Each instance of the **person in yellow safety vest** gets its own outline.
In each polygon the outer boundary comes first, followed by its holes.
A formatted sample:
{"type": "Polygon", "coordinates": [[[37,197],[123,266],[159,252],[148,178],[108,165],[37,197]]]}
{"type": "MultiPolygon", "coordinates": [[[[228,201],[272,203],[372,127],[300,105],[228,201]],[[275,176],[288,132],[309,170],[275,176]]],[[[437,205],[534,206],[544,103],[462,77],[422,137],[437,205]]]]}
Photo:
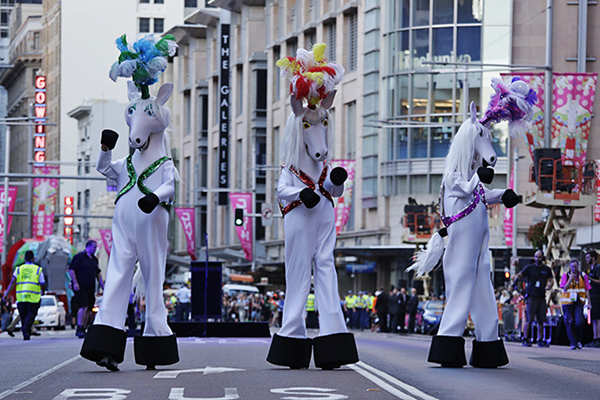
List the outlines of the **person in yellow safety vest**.
{"type": "Polygon", "coordinates": [[[315,295],[312,289],[307,298],[307,301],[305,307],[306,313],[307,311],[306,318],[306,327],[309,329],[318,329],[318,321],[317,317],[315,299],[315,295]]]}
{"type": "Polygon", "coordinates": [[[563,291],[560,299],[563,311],[563,316],[566,329],[572,350],[581,349],[582,347],[584,321],[583,310],[584,304],[589,297],[589,291],[591,287],[587,274],[582,274],[579,268],[579,263],[577,259],[572,259],[569,265],[570,271],[562,275],[560,286],[563,291]]]}
{"type": "Polygon", "coordinates": [[[23,335],[23,340],[30,340],[32,326],[39,307],[45,281],[41,267],[33,263],[34,259],[34,253],[30,250],[25,251],[25,263],[15,268],[12,279],[5,293],[4,297],[5,299],[16,281],[16,294],[17,306],[21,320],[21,328],[23,335]]]}
{"type": "Polygon", "coordinates": [[[348,327],[350,328],[354,328],[355,326],[356,312],[355,308],[356,304],[356,297],[349,289],[348,293],[345,298],[345,305],[347,313],[348,323],[348,327]]]}
{"type": "Polygon", "coordinates": [[[356,320],[357,320],[356,328],[362,329],[366,329],[366,316],[368,315],[367,308],[367,304],[366,300],[364,296],[364,292],[359,292],[355,304],[357,312],[357,316],[356,320]]]}

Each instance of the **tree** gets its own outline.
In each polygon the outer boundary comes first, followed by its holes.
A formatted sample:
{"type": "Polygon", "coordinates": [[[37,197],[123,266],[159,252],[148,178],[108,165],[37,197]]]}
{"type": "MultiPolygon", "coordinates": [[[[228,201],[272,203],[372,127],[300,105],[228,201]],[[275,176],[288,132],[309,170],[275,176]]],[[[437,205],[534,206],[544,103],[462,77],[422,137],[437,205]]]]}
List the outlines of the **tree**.
{"type": "Polygon", "coordinates": [[[545,222],[540,222],[532,225],[528,228],[527,237],[528,241],[532,244],[532,247],[536,249],[540,249],[547,244],[548,240],[544,234],[545,222]]]}

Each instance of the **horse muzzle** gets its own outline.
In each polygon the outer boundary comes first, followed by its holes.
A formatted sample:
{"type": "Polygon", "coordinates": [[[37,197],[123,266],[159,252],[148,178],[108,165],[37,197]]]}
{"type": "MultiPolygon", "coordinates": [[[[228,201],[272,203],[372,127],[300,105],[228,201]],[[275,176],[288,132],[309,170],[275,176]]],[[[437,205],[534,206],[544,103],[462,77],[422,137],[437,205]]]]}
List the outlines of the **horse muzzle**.
{"type": "Polygon", "coordinates": [[[485,167],[489,167],[494,168],[495,166],[497,161],[497,157],[493,156],[491,156],[489,161],[482,157],[482,166],[485,167]]]}
{"type": "Polygon", "coordinates": [[[136,138],[134,139],[130,137],[129,140],[129,146],[136,149],[140,149],[144,147],[146,145],[147,141],[143,141],[139,138],[136,138]]]}

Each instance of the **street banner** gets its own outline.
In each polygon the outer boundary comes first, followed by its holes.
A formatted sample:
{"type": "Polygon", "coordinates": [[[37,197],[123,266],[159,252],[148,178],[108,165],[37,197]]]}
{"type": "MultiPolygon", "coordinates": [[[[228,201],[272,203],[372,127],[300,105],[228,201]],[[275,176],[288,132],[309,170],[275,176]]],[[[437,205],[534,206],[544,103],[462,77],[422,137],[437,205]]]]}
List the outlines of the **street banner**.
{"type": "MultiPolygon", "coordinates": [[[[0,252],[2,251],[4,243],[4,213],[3,211],[7,200],[3,184],[0,188],[0,202],[1,206],[0,211],[0,252]]],[[[12,187],[8,187],[8,213],[14,211],[15,204],[17,195],[17,187],[10,186],[12,187]]],[[[8,215],[8,223],[6,231],[8,236],[10,231],[12,220],[12,216],[8,215]]]]}
{"type": "Polygon", "coordinates": [[[236,231],[247,260],[252,261],[253,254],[252,253],[252,225],[253,221],[249,214],[253,214],[252,197],[251,193],[230,193],[229,198],[233,212],[235,213],[235,208],[240,208],[244,209],[244,213],[243,224],[240,226],[235,226],[236,231]]]}
{"type": "Polygon", "coordinates": [[[102,241],[104,247],[106,251],[108,256],[110,257],[110,254],[112,246],[112,230],[110,229],[99,229],[99,231],[102,241]]]}
{"type": "Polygon", "coordinates": [[[196,260],[195,251],[195,227],[194,208],[190,208],[176,207],[175,212],[179,218],[181,224],[183,229],[186,240],[187,246],[187,251],[190,256],[192,260],[196,260]]]}
{"type": "Polygon", "coordinates": [[[45,175],[58,175],[60,170],[59,166],[33,166],[33,173],[42,176],[33,180],[33,207],[32,230],[34,237],[41,238],[53,234],[54,223],[53,221],[55,212],[58,183],[58,179],[51,179],[41,177],[45,175]]]}
{"type": "Polygon", "coordinates": [[[506,84],[510,84],[513,78],[518,77],[529,85],[529,87],[535,91],[537,95],[537,103],[533,105],[532,119],[530,128],[526,133],[524,139],[527,144],[533,162],[533,153],[534,149],[544,147],[544,73],[506,73],[508,74],[500,74],[506,84]]]}
{"type": "Polygon", "coordinates": [[[352,203],[353,186],[355,177],[355,167],[356,161],[354,160],[338,159],[340,160],[331,160],[330,165],[331,170],[334,168],[339,166],[345,168],[348,174],[348,178],[345,183],[343,195],[337,198],[333,198],[336,204],[334,211],[335,219],[336,234],[340,233],[347,222],[351,211],[352,203]]]}
{"type": "Polygon", "coordinates": [[[589,137],[597,76],[597,73],[553,73],[553,95],[551,131],[552,135],[551,146],[562,150],[563,165],[581,166],[585,164],[589,137]]]}
{"type": "Polygon", "coordinates": [[[597,197],[596,202],[593,213],[594,213],[594,218],[595,222],[600,222],[600,160],[595,160],[595,170],[596,180],[595,185],[597,193],[597,197]]]}
{"type": "MultiPolygon", "coordinates": [[[[505,208],[504,219],[504,232],[505,242],[506,246],[513,246],[513,222],[514,208],[505,208]]],[[[508,188],[514,189],[514,167],[513,167],[510,175],[508,188]]]]}

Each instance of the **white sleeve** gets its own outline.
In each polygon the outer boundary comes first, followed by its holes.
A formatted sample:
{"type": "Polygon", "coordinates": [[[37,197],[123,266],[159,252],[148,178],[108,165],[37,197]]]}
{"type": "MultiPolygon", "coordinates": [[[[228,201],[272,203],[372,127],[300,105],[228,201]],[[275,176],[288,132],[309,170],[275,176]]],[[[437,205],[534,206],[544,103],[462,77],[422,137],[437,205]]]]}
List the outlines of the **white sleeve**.
{"type": "Polygon", "coordinates": [[[475,173],[472,178],[468,181],[461,177],[455,172],[452,177],[452,185],[450,189],[453,193],[459,197],[467,196],[472,194],[475,189],[480,182],[479,176],[475,173]]]}
{"type": "Polygon", "coordinates": [[[299,193],[307,186],[298,186],[294,185],[294,176],[286,168],[282,168],[280,176],[278,182],[277,191],[277,195],[279,199],[289,203],[299,199],[299,193]]]}
{"type": "Polygon", "coordinates": [[[344,189],[344,184],[338,185],[333,184],[331,181],[330,177],[330,173],[329,173],[326,178],[323,184],[324,188],[334,197],[338,197],[342,196],[344,189]]]}
{"type": "Polygon", "coordinates": [[[485,194],[486,200],[489,204],[497,204],[502,202],[501,198],[504,193],[507,189],[488,189],[484,187],[485,194]]]}
{"type": "Polygon", "coordinates": [[[162,176],[162,183],[154,192],[161,202],[166,202],[168,203],[174,201],[175,189],[175,182],[178,177],[178,172],[172,161],[167,161],[163,167],[162,176]]]}
{"type": "Polygon", "coordinates": [[[101,150],[98,157],[96,170],[111,180],[117,180],[119,175],[119,165],[122,160],[112,162],[112,151],[103,151],[101,150]]]}

